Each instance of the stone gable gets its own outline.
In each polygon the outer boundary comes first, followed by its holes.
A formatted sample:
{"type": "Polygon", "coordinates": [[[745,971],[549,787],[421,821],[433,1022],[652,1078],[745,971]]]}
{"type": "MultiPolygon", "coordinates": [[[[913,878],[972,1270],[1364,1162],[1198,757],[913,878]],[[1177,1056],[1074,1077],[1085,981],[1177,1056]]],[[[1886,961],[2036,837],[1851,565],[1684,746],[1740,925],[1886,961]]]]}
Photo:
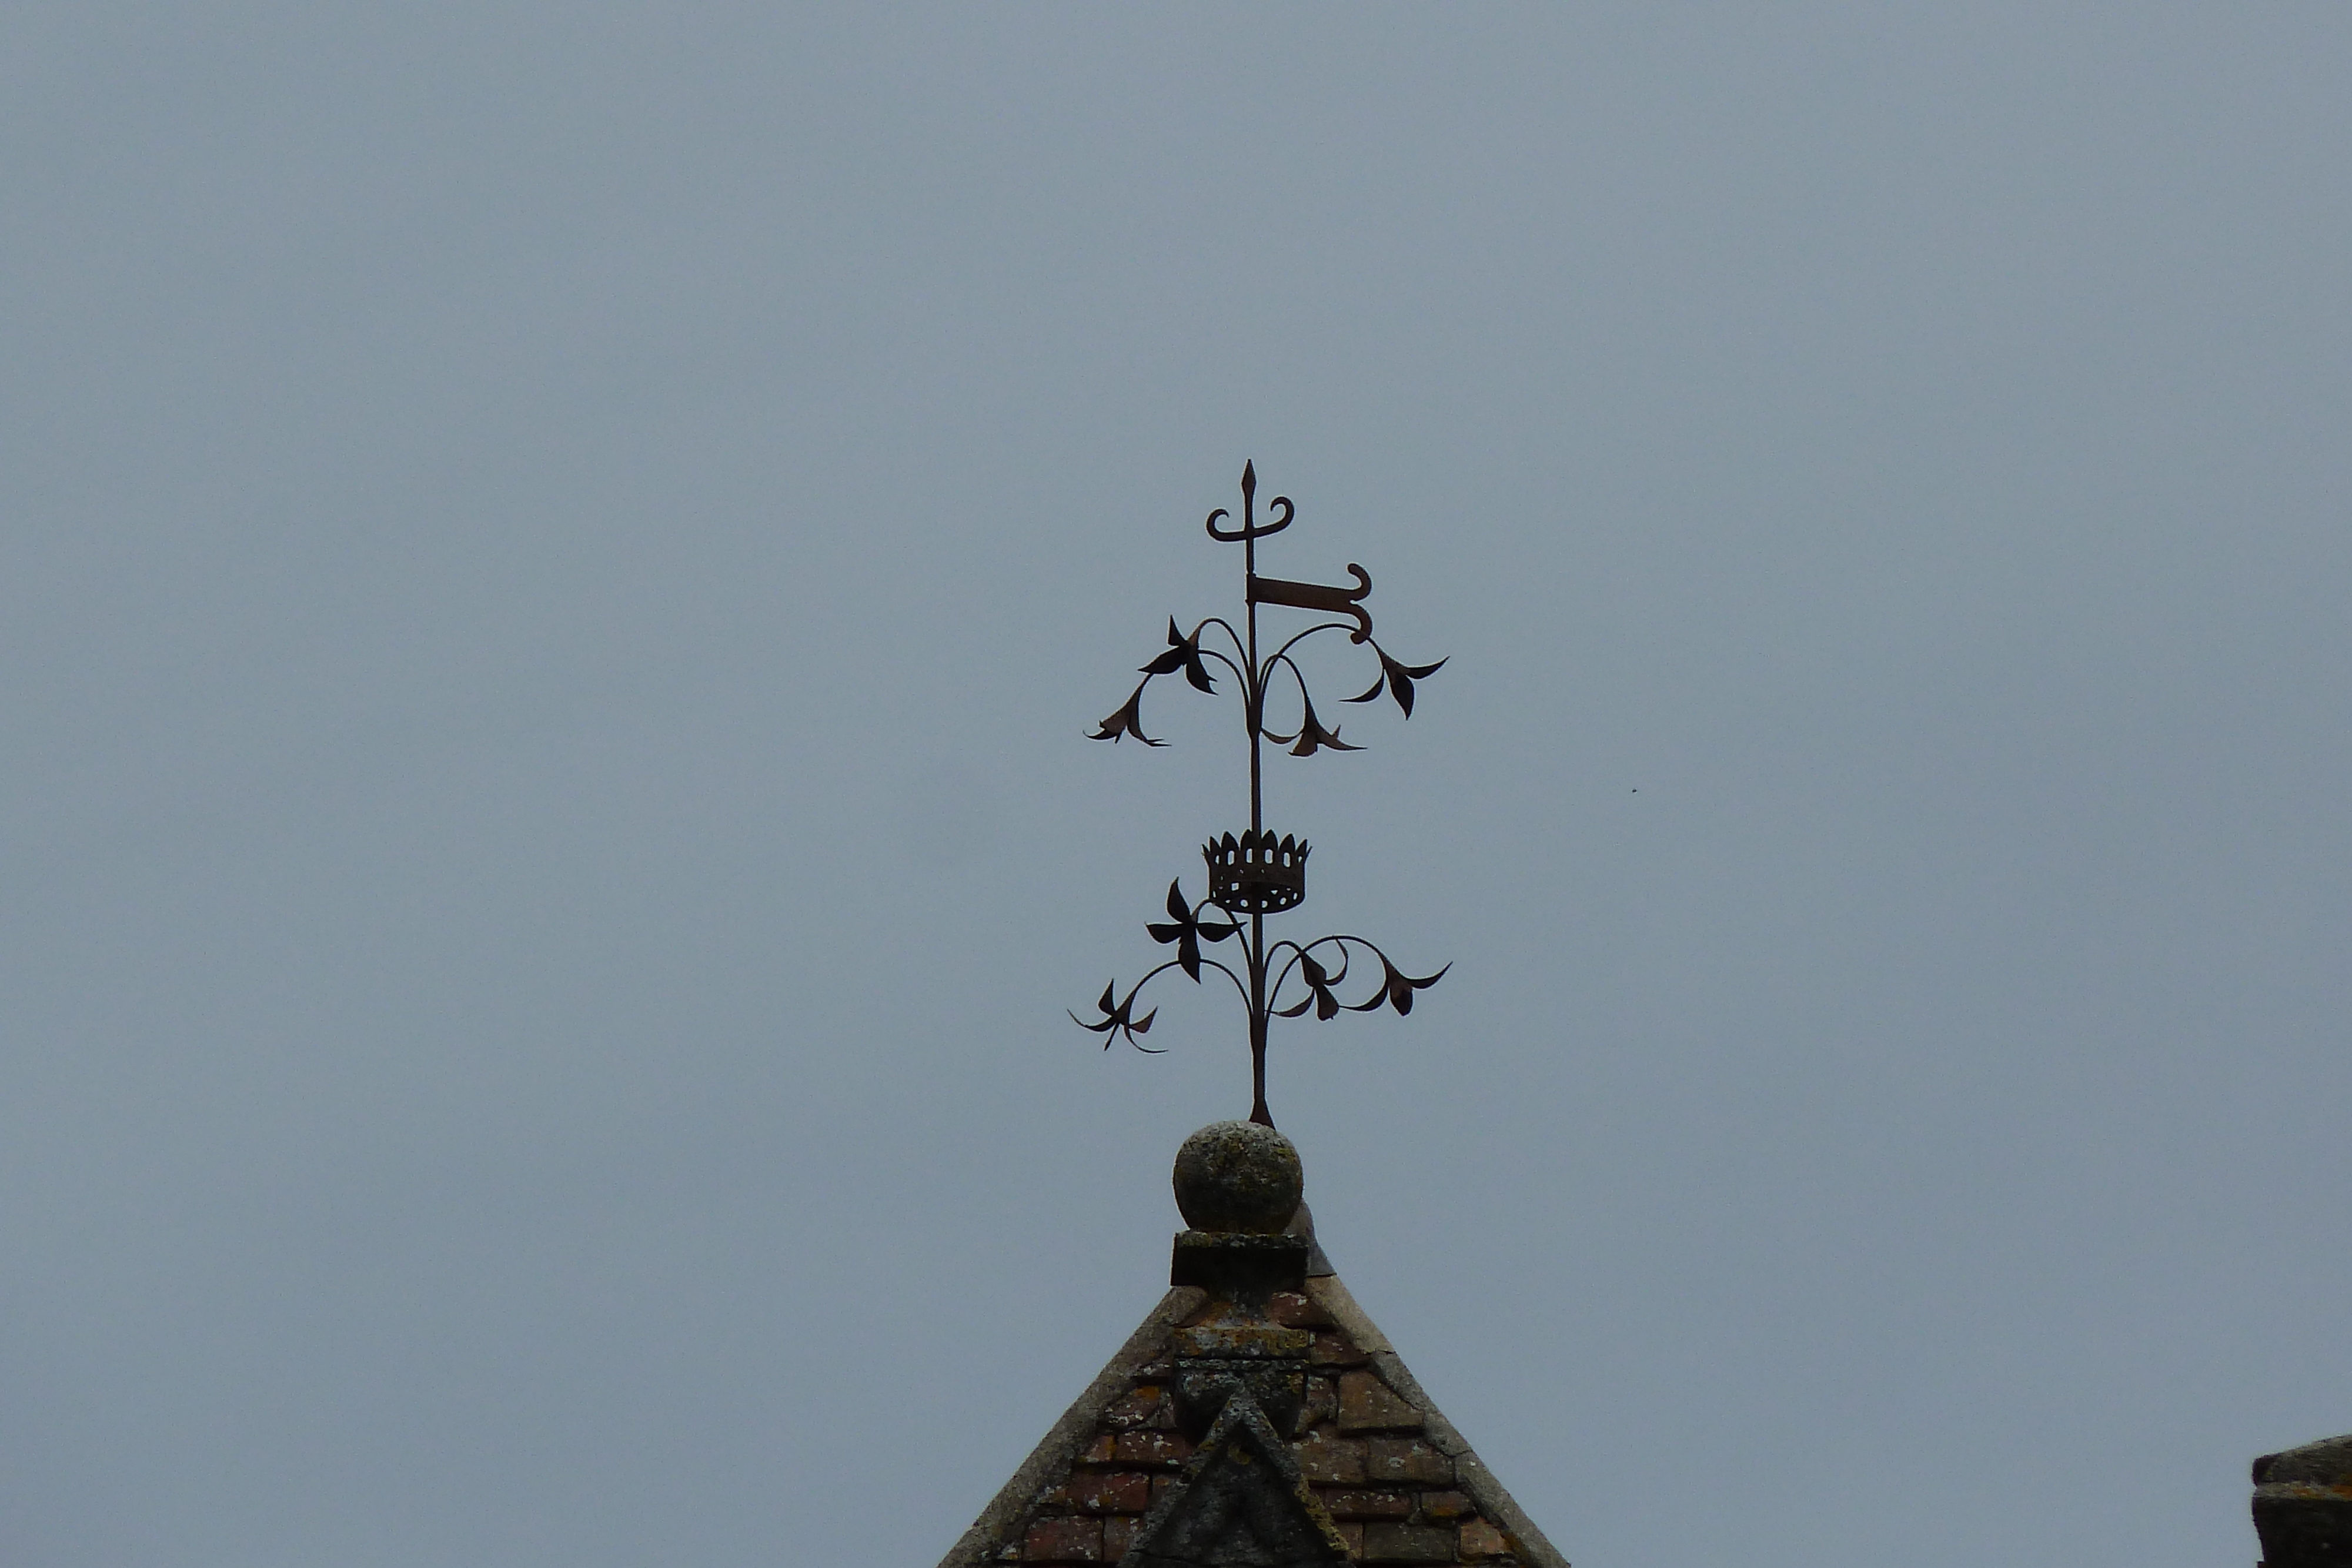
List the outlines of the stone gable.
{"type": "MultiPolygon", "coordinates": [[[[1267,1295],[1264,1315],[1274,1325],[1307,1335],[1303,1401],[1278,1439],[1310,1509],[1303,1517],[1331,1532],[1342,1555],[1317,1558],[1302,1544],[1170,1549],[1160,1532],[1135,1563],[1287,1564],[1316,1560],[1395,1565],[1475,1564],[1484,1568],[1568,1568],[1565,1560],[1528,1520],[1429,1398],[1334,1274],[1267,1295]],[[1169,1554],[1210,1549],[1208,1556],[1169,1554]]],[[[1171,1291],[940,1564],[946,1568],[1006,1563],[1116,1564],[1182,1508],[1184,1489],[1210,1485],[1180,1424],[1176,1384],[1181,1336],[1215,1334],[1219,1309],[1206,1290],[1181,1285],[1171,1291]]],[[[1213,1427],[1202,1446],[1225,1440],[1213,1427]]]]}

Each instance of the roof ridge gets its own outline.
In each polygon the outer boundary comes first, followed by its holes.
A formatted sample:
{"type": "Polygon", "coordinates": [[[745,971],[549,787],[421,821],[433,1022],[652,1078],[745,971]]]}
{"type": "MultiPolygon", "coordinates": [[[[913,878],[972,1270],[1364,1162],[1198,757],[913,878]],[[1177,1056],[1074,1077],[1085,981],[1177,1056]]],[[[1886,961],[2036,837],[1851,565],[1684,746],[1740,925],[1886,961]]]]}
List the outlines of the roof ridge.
{"type": "Polygon", "coordinates": [[[941,1561],[939,1568],[963,1568],[984,1562],[1009,1543],[1010,1531],[1021,1522],[1040,1491],[1075,1465],[1081,1446],[1111,1404],[1128,1391],[1137,1372],[1154,1359],[1166,1346],[1176,1325],[1205,1303],[1208,1293],[1196,1286],[1173,1286],[1048,1432],[941,1561]]]}
{"type": "Polygon", "coordinates": [[[1455,1461],[1456,1485],[1509,1533],[1525,1557],[1538,1568],[1570,1568],[1569,1562],[1533,1522],[1423,1388],[1387,1338],[1360,1305],[1336,1273],[1307,1278],[1304,1291],[1370,1358],[1381,1381],[1415,1408],[1426,1419],[1426,1430],[1438,1448],[1455,1461]]]}

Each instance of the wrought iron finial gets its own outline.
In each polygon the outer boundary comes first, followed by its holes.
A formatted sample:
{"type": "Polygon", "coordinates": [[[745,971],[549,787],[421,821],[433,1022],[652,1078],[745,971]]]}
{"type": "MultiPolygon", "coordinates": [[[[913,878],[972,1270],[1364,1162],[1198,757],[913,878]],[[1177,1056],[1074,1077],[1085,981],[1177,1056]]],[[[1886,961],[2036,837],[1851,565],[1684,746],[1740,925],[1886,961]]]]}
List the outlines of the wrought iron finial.
{"type": "Polygon", "coordinates": [[[1370,703],[1387,694],[1409,719],[1418,682],[1434,674],[1446,661],[1413,666],[1393,657],[1372,638],[1370,573],[1349,562],[1352,588],[1262,577],[1255,570],[1256,542],[1287,528],[1296,513],[1288,497],[1269,501],[1270,521],[1257,521],[1255,463],[1246,463],[1241,477],[1242,519],[1237,528],[1222,507],[1209,514],[1205,527],[1213,539],[1244,544],[1244,624],[1240,631],[1222,617],[1209,616],[1186,633],[1171,616],[1166,648],[1140,668],[1142,679],[1123,706],[1098,724],[1089,738],[1164,745],[1143,730],[1140,701],[1153,679],[1177,674],[1204,694],[1217,691],[1213,664],[1234,677],[1241,695],[1249,757],[1249,827],[1202,845],[1208,893],[1195,903],[1172,881],[1166,900],[1167,921],[1148,924],[1149,936],[1177,952],[1121,993],[1114,980],[1096,1005],[1100,1019],[1080,1026],[1142,1050],[1157,1009],[1136,1017],[1135,1005],[1147,985],[1172,969],[1197,982],[1212,968],[1231,980],[1248,1015],[1253,1090],[1252,1122],[1273,1126],[1265,1098],[1265,1057],[1270,1021],[1314,1013],[1318,1019],[1387,1007],[1409,1014],[1416,993],[1435,984],[1451,965],[1423,977],[1410,977],[1373,943],[1350,934],[1267,943],[1265,918],[1303,903],[1309,846],[1291,834],[1277,836],[1264,825],[1262,742],[1272,741],[1296,757],[1361,749],[1323,725],[1293,650],[1324,631],[1347,632],[1351,644],[1370,644],[1379,664],[1371,686],[1346,702],[1370,703]],[[1325,615],[1260,656],[1258,612],[1261,604],[1304,610],[1325,615]],[[1267,724],[1267,700],[1279,674],[1298,703],[1296,727],[1280,734],[1267,724]],[[1381,967],[1378,985],[1360,1001],[1342,1002],[1353,977],[1376,958],[1381,967]],[[1238,938],[1233,964],[1202,950],[1238,938]]]}

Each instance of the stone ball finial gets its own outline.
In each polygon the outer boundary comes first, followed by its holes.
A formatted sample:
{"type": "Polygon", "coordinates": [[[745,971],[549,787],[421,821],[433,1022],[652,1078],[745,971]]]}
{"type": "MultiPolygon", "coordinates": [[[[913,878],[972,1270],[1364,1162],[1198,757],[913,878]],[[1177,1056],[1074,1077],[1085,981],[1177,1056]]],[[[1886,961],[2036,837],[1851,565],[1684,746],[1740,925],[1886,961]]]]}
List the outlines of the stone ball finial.
{"type": "Polygon", "coordinates": [[[1184,1142],[1174,1163],[1173,1187],[1180,1212],[1192,1229],[1207,1232],[1281,1233],[1297,1211],[1303,1192],[1303,1170],[1296,1147],[1275,1129],[1252,1121],[1223,1121],[1201,1128],[1184,1142]]]}

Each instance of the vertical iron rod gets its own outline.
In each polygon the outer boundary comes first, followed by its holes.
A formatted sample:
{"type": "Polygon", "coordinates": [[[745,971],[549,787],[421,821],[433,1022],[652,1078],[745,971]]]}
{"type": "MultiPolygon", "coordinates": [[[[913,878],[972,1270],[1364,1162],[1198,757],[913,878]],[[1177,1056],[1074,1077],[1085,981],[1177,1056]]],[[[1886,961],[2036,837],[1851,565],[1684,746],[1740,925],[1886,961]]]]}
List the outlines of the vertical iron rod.
{"type": "MultiPolygon", "coordinates": [[[[1254,465],[1245,464],[1244,481],[1244,594],[1249,684],[1244,705],[1249,747],[1250,781],[1250,828],[1263,841],[1261,738],[1265,682],[1258,662],[1257,604],[1249,589],[1255,579],[1254,465]]],[[[1251,1121],[1271,1127],[1273,1124],[1265,1095],[1265,1060],[1269,1033],[1268,1003],[1265,994],[1266,967],[1262,911],[1251,914],[1250,944],[1250,1040],[1253,1082],[1251,1121]]]]}

